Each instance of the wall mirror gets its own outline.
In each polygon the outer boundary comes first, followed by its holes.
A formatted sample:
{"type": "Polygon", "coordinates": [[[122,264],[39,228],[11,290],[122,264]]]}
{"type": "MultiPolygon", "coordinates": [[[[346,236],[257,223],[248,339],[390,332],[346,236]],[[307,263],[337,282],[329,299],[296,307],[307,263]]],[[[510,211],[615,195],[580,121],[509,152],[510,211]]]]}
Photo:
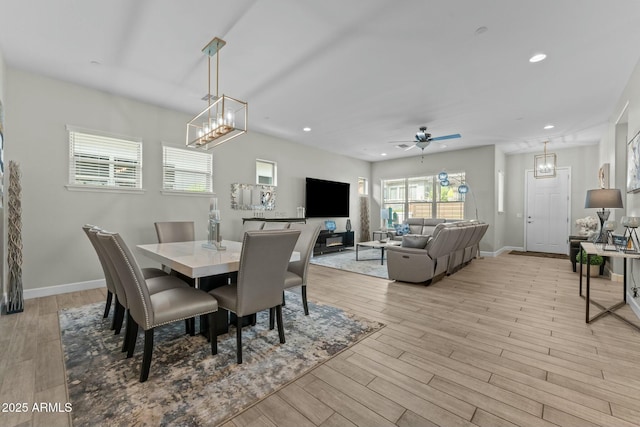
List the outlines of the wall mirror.
{"type": "Polygon", "coordinates": [[[255,185],[249,184],[233,183],[231,186],[231,208],[237,210],[275,210],[276,194],[275,187],[268,185],[255,185]]]}

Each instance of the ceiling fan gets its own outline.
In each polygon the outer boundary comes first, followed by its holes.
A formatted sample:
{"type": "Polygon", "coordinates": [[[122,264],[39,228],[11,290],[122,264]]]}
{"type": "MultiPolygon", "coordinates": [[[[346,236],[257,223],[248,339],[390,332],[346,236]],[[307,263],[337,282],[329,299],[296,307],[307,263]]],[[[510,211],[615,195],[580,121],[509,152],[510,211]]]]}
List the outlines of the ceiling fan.
{"type": "Polygon", "coordinates": [[[424,149],[428,147],[432,141],[438,141],[450,139],[460,138],[462,136],[459,134],[453,134],[442,136],[436,137],[432,137],[430,133],[427,132],[427,126],[422,126],[416,134],[414,141],[390,141],[390,143],[398,144],[399,143],[406,143],[410,142],[414,144],[407,147],[405,151],[409,150],[415,147],[417,147],[424,151],[424,149]]]}

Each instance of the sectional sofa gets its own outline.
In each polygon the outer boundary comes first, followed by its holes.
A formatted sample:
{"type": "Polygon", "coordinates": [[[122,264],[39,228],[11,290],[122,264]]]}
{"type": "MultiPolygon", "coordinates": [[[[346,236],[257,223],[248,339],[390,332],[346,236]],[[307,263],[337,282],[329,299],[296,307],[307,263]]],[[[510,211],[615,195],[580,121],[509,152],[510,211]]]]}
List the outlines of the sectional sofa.
{"type": "Polygon", "coordinates": [[[407,220],[411,232],[402,236],[394,236],[394,239],[402,239],[402,246],[392,246],[387,248],[387,266],[389,278],[397,281],[429,284],[446,275],[452,274],[469,263],[478,253],[480,241],[488,229],[488,224],[473,220],[450,222],[444,220],[411,218],[407,220]]]}

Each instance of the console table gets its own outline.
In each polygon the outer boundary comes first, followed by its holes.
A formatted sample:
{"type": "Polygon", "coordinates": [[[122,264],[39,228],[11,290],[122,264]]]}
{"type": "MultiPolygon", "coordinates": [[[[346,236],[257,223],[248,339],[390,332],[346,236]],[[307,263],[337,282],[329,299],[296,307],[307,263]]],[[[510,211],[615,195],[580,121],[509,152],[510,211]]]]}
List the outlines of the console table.
{"type": "Polygon", "coordinates": [[[306,223],[306,218],[283,218],[279,217],[275,218],[250,217],[249,217],[245,218],[242,218],[243,222],[243,224],[248,221],[252,221],[273,222],[280,222],[301,223],[306,223]]]}
{"type": "MultiPolygon", "coordinates": [[[[585,300],[586,304],[585,313],[585,322],[589,323],[609,314],[640,330],[639,326],[616,314],[615,311],[626,304],[627,262],[630,259],[640,259],[640,253],[636,252],[628,252],[613,250],[603,250],[600,246],[590,242],[583,242],[580,244],[583,251],[585,251],[587,256],[586,265],[590,265],[590,257],[596,255],[613,258],[623,258],[623,300],[609,307],[606,307],[599,303],[590,299],[590,269],[586,270],[586,291],[585,300]],[[591,318],[589,312],[591,302],[602,310],[591,318]]],[[[580,263],[580,282],[579,295],[582,296],[582,269],[584,264],[580,263]]]]}

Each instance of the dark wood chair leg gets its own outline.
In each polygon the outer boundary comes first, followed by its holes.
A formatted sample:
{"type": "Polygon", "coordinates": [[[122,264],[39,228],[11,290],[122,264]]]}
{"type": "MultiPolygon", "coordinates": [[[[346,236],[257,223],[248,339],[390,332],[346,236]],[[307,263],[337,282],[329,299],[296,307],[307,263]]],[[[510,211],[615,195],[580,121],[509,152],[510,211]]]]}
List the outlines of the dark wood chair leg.
{"type": "Polygon", "coordinates": [[[107,318],[109,314],[113,296],[112,292],[108,291],[107,292],[107,297],[103,318],[107,318]]]}
{"type": "Polygon", "coordinates": [[[130,344],[132,329],[133,325],[135,322],[131,316],[127,309],[127,321],[125,329],[125,336],[124,338],[122,347],[121,352],[127,352],[128,348],[129,343],[130,344]]]}
{"type": "Polygon", "coordinates": [[[284,344],[285,342],[284,328],[283,325],[282,307],[283,306],[279,305],[277,306],[276,307],[276,312],[277,318],[278,330],[280,341],[280,343],[284,344]]]}
{"type": "Polygon", "coordinates": [[[304,312],[305,315],[309,315],[308,303],[307,298],[307,294],[306,285],[303,285],[302,288],[302,297],[304,312]]]}
{"type": "Polygon", "coordinates": [[[238,322],[236,326],[236,334],[237,356],[237,362],[238,364],[242,364],[242,328],[241,326],[243,317],[239,316],[237,318],[238,322]]]}
{"type": "Polygon", "coordinates": [[[283,289],[282,296],[282,306],[286,306],[285,293],[283,289]]]}
{"type": "Polygon", "coordinates": [[[154,336],[154,329],[152,328],[145,331],[145,340],[143,357],[140,378],[140,382],[144,382],[148,379],[152,357],[154,336]]]}
{"type": "Polygon", "coordinates": [[[117,297],[117,295],[115,299],[114,313],[113,320],[112,318],[111,330],[115,330],[117,319],[117,315],[119,308],[121,305],[117,297]]]}
{"type": "Polygon", "coordinates": [[[269,330],[273,330],[275,326],[275,307],[274,309],[273,307],[269,309],[269,330]]]}
{"type": "Polygon", "coordinates": [[[208,314],[209,332],[209,339],[211,343],[211,347],[212,355],[216,355],[218,351],[217,346],[217,337],[216,330],[217,332],[216,315],[216,311],[208,314]]]}
{"type": "Polygon", "coordinates": [[[117,304],[119,305],[116,305],[116,310],[114,314],[114,333],[115,335],[119,335],[121,331],[123,323],[125,313],[125,309],[121,304],[117,304]]]}
{"type": "Polygon", "coordinates": [[[195,317],[189,319],[185,319],[188,324],[187,328],[189,336],[195,336],[195,317]]]}
{"type": "Polygon", "coordinates": [[[132,322],[131,325],[131,330],[127,346],[127,358],[131,358],[132,357],[135,350],[136,341],[137,341],[138,330],[138,326],[136,322],[132,322]]]}

